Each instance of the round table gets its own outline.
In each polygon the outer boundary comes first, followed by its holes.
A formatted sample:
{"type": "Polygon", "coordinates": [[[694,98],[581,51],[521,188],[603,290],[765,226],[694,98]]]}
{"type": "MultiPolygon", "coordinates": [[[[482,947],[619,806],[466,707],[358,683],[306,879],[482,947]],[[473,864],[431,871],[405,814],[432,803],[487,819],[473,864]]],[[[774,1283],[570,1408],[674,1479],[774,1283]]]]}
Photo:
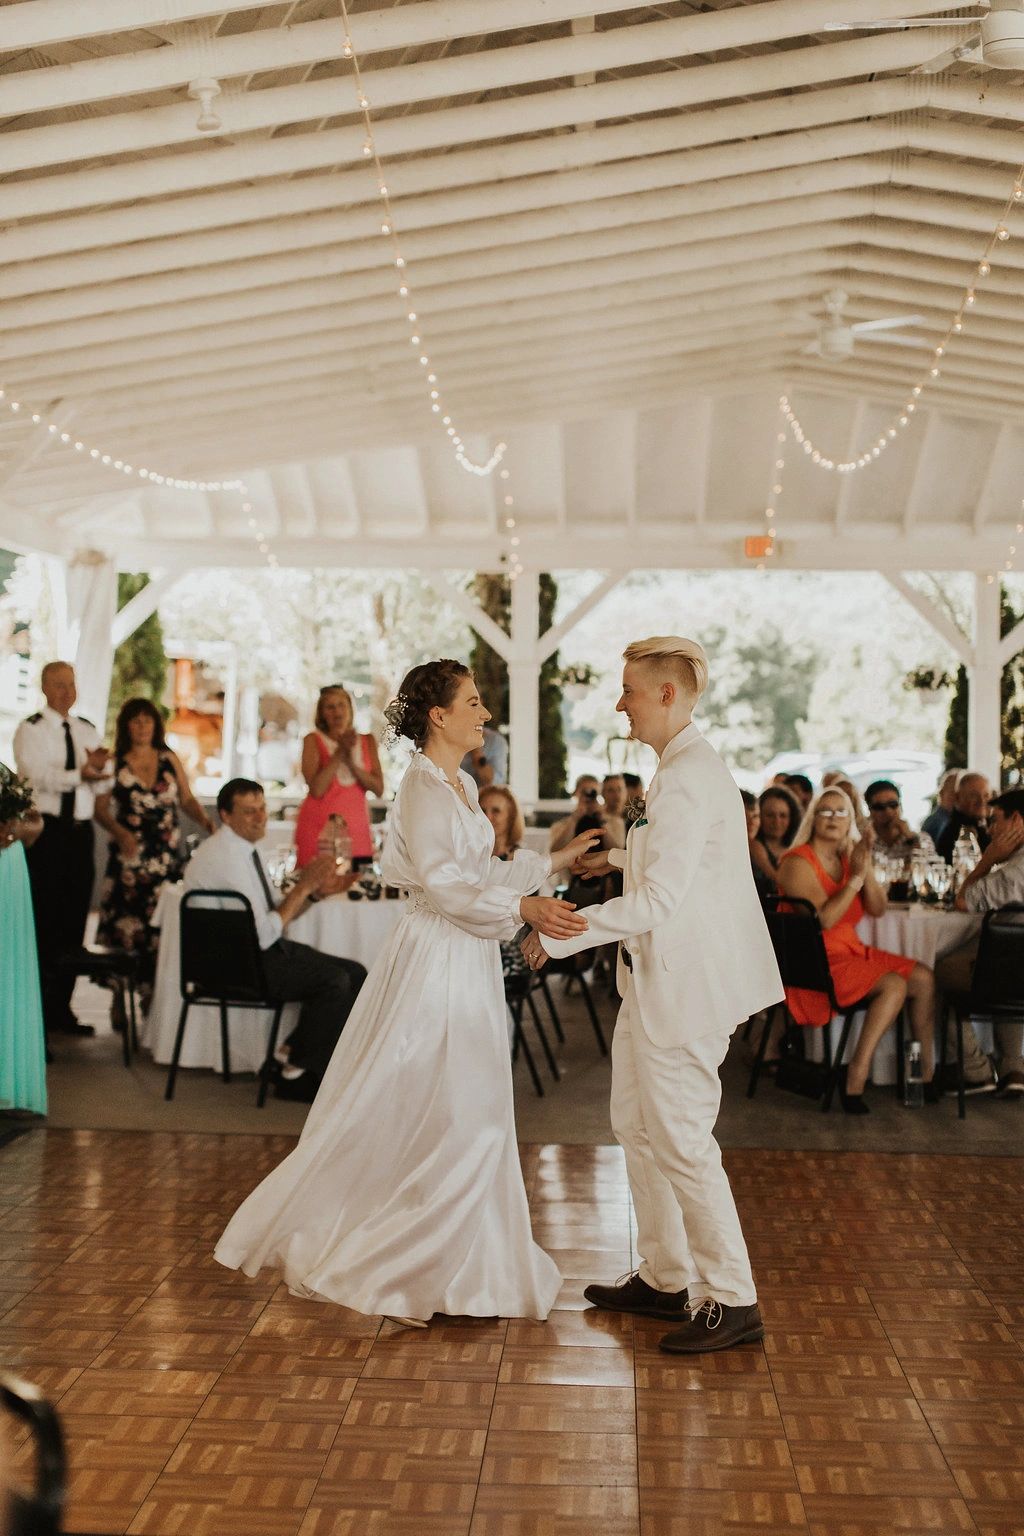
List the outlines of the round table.
{"type": "MultiPolygon", "coordinates": [[[[405,900],[353,900],[342,894],[312,904],[288,926],[288,937],[327,953],[359,961],[369,969],[407,909],[405,900]]],[[[180,907],[184,889],[183,884],[164,885],[151,924],[161,930],[153,997],[148,1017],[140,1023],[140,1042],[160,1064],[170,1063],[181,1006],[179,971],[180,907]]],[[[267,1011],[231,1007],[229,1014],[232,1064],[240,1071],[256,1071],[263,1062],[272,1015],[267,1011]]],[[[180,1061],[182,1067],[221,1068],[218,1009],[198,1006],[191,1008],[180,1061]]],[[[288,1004],[282,1016],[280,1039],[286,1040],[298,1017],[298,1004],[288,1004]]]]}

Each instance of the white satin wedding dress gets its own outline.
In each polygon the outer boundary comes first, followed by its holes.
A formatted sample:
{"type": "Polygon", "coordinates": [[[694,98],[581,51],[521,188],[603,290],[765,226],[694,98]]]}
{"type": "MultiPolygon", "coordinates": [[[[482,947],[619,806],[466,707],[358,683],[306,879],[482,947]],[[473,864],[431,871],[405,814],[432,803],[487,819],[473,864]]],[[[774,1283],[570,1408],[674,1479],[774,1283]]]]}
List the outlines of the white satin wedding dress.
{"type": "Polygon", "coordinates": [[[546,1318],[561,1286],[556,1264],[534,1243],[516,1144],[507,1023],[498,945],[519,929],[519,899],[539,886],[549,871],[548,858],[523,850],[507,863],[492,858],[493,828],[480,809],[473,779],[461,773],[469,803],[465,805],[430,759],[417,752],[395,797],[383,867],[386,883],[413,889],[408,912],[375,962],[349,1017],[295,1150],[255,1189],[231,1220],[214,1253],[222,1264],[254,1276],[264,1265],[280,1269],[292,1292],[341,1304],[364,1313],[428,1319],[434,1314],[546,1318]]]}

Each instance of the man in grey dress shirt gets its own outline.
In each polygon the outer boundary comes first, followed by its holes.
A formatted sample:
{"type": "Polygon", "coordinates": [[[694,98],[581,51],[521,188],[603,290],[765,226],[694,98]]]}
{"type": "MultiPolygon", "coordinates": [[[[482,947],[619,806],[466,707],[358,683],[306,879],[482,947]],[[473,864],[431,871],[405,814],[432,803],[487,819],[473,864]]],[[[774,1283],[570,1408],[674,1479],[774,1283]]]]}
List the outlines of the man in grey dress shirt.
{"type": "Polygon", "coordinates": [[[311,1102],[367,972],[358,962],[326,954],[284,936],[288,925],[314,899],[346,890],[352,879],[337,874],[333,857],[324,854],[304,867],[292,889],[283,897],[272,887],[257,846],[266,833],[267,816],[264,790],[257,782],[238,778],[223,785],[217,799],[221,828],[198,849],[185,869],[185,889],[236,890],[250,900],[270,994],[278,1000],[302,1002],[299,1023],[287,1041],[288,1062],[275,1087],[276,1097],[311,1102]]]}
{"type": "Polygon", "coordinates": [[[43,832],[26,854],[34,906],[45,1027],[48,1038],[55,1033],[92,1036],[95,1029],[77,1022],[70,1008],[75,974],[60,965],[64,956],[82,948],[94,877],[93,815],[96,793],[109,785],[108,754],[93,723],[71,713],[77,698],[75,671],[66,662],[54,661],[43,667],[40,684],[47,705],[19,725],[14,738],[14,756],[19,774],[30,781],[44,824],[43,832]]]}
{"type": "MultiPolygon", "coordinates": [[[[1024,903],[1024,788],[1015,788],[1004,792],[991,802],[990,841],[973,872],[966,878],[957,898],[958,910],[982,913],[1014,903],[1024,903]]],[[[964,1068],[968,1094],[999,1091],[1006,1097],[1024,1095],[1024,1023],[1001,1021],[993,1024],[997,1073],[982,1049],[969,1022],[964,1025],[964,1068]]],[[[940,1014],[944,1013],[943,993],[969,991],[979,941],[976,937],[971,943],[937,961],[935,971],[940,1014]]],[[[947,1061],[955,1057],[955,1037],[947,1042],[947,1061]]]]}

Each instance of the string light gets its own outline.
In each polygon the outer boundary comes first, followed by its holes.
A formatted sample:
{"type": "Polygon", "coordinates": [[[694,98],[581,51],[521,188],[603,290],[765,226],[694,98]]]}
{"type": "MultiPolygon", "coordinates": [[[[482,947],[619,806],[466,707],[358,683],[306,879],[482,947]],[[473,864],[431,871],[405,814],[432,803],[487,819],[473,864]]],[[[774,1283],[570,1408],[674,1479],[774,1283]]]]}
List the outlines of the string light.
{"type": "Polygon", "coordinates": [[[993,250],[1010,239],[1008,221],[1012,211],[1024,201],[1024,163],[1015,176],[1011,192],[970,279],[940,341],[932,350],[933,361],[908,391],[908,395],[879,436],[852,457],[844,460],[834,458],[822,452],[806,433],[786,394],[779,398],[779,407],[795,440],[812,463],[821,469],[840,474],[850,474],[870,466],[911,422],[921,395],[930,384],[941,377],[941,363],[951,342],[963,333],[968,314],[975,305],[978,280],[991,275],[993,250]]]}
{"type": "Polygon", "coordinates": [[[425,348],[419,356],[420,367],[429,370],[425,377],[428,388],[427,401],[431,416],[440,416],[457,462],[463,470],[481,476],[490,476],[501,462],[506,451],[506,444],[500,442],[485,461],[478,463],[467,454],[462,436],[445,412],[442,389],[438,381],[437,372],[423,337],[423,326],[414,305],[409,304],[410,290],[407,267],[402,251],[392,202],[382,161],[377,148],[370,101],[365,91],[359,56],[353,41],[347,0],[339,0],[344,35],[343,54],[351,63],[358,107],[363,119],[364,131],[363,156],[371,161],[376,178],[382,211],[380,234],[390,244],[392,264],[400,276],[397,292],[409,325],[411,345],[425,348]]]}
{"type": "Polygon", "coordinates": [[[502,486],[501,507],[504,541],[507,545],[507,549],[502,558],[510,582],[515,582],[524,571],[520,553],[521,542],[515,509],[515,498],[510,483],[510,472],[506,466],[499,470],[499,479],[502,486]]]}

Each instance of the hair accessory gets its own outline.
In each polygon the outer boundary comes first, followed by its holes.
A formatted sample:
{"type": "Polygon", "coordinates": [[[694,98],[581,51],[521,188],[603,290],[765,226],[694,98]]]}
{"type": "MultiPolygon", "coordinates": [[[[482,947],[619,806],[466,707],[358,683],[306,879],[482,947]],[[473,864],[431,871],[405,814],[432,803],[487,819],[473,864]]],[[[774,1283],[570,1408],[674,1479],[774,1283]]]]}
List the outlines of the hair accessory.
{"type": "Polygon", "coordinates": [[[408,701],[406,695],[399,693],[384,709],[384,718],[386,722],[386,726],[383,736],[383,744],[388,748],[393,747],[404,733],[405,717],[408,701]]]}

